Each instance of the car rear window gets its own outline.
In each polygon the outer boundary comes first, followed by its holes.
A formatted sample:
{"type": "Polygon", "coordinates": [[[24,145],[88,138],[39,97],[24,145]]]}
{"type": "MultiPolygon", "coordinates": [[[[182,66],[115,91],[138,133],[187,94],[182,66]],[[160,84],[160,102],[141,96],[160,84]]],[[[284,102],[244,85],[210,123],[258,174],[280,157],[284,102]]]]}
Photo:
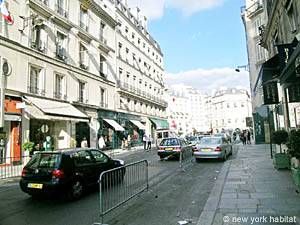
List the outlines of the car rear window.
{"type": "Polygon", "coordinates": [[[162,146],[179,146],[180,144],[179,140],[175,138],[170,138],[172,139],[163,139],[161,143],[159,144],[162,146]]]}
{"type": "Polygon", "coordinates": [[[29,162],[28,161],[27,167],[32,168],[57,168],[59,164],[61,156],[60,154],[44,153],[36,153],[38,154],[34,154],[29,162]]]}
{"type": "Polygon", "coordinates": [[[211,145],[216,144],[221,144],[221,139],[219,138],[203,138],[200,140],[200,144],[207,144],[211,145]]]}

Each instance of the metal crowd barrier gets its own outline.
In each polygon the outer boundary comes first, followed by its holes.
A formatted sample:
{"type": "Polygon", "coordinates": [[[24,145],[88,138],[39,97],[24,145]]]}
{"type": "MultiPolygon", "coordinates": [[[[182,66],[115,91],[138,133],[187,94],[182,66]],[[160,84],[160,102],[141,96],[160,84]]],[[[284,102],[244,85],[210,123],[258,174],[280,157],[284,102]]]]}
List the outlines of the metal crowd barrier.
{"type": "Polygon", "coordinates": [[[146,159],[141,161],[135,162],[124,166],[106,171],[101,174],[99,180],[100,195],[99,199],[100,203],[100,216],[101,224],[103,224],[104,216],[110,212],[128,201],[137,195],[149,188],[148,177],[148,163],[146,159]]]}
{"type": "Polygon", "coordinates": [[[30,156],[21,156],[19,157],[1,157],[0,162],[0,179],[3,179],[17,177],[21,176],[21,173],[23,168],[30,159],[30,156]]]}

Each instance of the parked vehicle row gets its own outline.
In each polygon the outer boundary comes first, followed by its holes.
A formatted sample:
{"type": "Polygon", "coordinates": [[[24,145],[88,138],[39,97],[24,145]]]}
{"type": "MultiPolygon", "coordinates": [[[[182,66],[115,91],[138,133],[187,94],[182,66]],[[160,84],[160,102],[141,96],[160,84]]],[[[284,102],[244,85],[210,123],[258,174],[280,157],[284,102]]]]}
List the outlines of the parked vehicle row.
{"type": "Polygon", "coordinates": [[[186,139],[176,137],[168,138],[163,139],[160,144],[157,152],[158,156],[162,159],[172,156],[179,158],[180,152],[188,150],[192,150],[196,160],[202,159],[208,159],[212,158],[221,159],[225,161],[228,157],[228,156],[232,154],[232,148],[231,139],[228,135],[221,133],[222,134],[210,135],[191,136],[186,139]]]}

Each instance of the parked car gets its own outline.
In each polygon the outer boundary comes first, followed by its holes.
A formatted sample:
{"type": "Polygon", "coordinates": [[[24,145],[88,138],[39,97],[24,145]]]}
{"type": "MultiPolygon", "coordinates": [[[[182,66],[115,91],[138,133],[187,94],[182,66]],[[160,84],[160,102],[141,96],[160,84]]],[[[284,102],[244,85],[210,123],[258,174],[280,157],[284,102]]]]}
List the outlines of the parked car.
{"type": "MultiPolygon", "coordinates": [[[[87,186],[97,185],[100,174],[104,171],[118,167],[124,166],[124,161],[111,158],[101,151],[95,149],[79,148],[77,149],[67,149],[48,152],[39,152],[33,155],[30,161],[25,166],[23,169],[21,179],[19,184],[23,192],[33,196],[38,196],[46,194],[65,194],[66,197],[71,200],[80,198],[87,186]]],[[[121,176],[124,177],[125,173],[125,169],[123,167],[121,176]]]]}
{"type": "Polygon", "coordinates": [[[196,159],[197,160],[203,158],[214,158],[226,160],[228,156],[232,154],[232,146],[229,141],[225,138],[217,136],[213,136],[209,137],[203,137],[200,141],[196,146],[196,150],[194,151],[194,155],[196,159]]]}
{"type": "Polygon", "coordinates": [[[217,137],[221,137],[226,139],[227,141],[231,143],[231,135],[228,133],[217,133],[213,135],[213,136],[217,137]]]}
{"type": "Polygon", "coordinates": [[[180,152],[183,151],[188,151],[188,150],[192,151],[192,145],[188,144],[188,143],[185,139],[175,137],[171,138],[164,138],[161,142],[158,149],[157,153],[161,160],[167,157],[174,157],[179,158],[180,156],[180,152]]]}

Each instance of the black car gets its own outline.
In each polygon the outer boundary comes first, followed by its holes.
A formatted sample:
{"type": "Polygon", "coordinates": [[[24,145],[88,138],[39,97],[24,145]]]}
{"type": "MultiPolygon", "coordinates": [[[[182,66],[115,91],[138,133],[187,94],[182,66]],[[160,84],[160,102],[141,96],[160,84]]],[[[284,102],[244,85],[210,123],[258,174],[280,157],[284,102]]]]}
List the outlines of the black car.
{"type": "MultiPolygon", "coordinates": [[[[21,190],[33,196],[38,196],[46,194],[64,194],[69,199],[79,199],[86,187],[96,185],[102,172],[114,168],[123,166],[124,162],[121,160],[114,160],[101,151],[94,149],[78,149],[67,149],[50,152],[39,152],[33,155],[31,159],[23,169],[20,184],[21,190]]],[[[122,179],[125,174],[125,168],[122,168],[122,179]]]]}

